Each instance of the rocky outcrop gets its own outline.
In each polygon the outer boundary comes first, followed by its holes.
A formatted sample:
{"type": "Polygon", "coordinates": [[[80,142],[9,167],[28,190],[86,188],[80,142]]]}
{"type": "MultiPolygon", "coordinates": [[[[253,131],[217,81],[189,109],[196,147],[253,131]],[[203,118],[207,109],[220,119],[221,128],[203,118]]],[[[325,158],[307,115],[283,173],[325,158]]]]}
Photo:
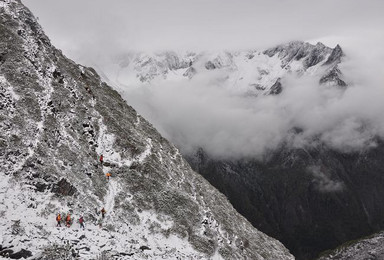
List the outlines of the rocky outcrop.
{"type": "Polygon", "coordinates": [[[8,249],[6,248],[2,249],[0,246],[0,256],[1,256],[8,259],[27,259],[27,258],[32,256],[32,254],[30,251],[23,249],[19,250],[21,251],[15,252],[11,249],[13,248],[8,249]]]}
{"type": "Polygon", "coordinates": [[[327,251],[322,253],[322,256],[317,259],[319,260],[328,260],[332,259],[345,260],[350,260],[373,259],[384,259],[384,233],[380,232],[371,236],[356,240],[347,242],[333,250],[327,251]]]}
{"type": "Polygon", "coordinates": [[[308,68],[316,65],[323,61],[324,61],[325,57],[329,55],[332,49],[328,47],[321,43],[317,43],[316,45],[312,45],[308,43],[298,41],[294,41],[289,43],[276,46],[276,47],[269,49],[263,52],[266,56],[272,57],[277,54],[282,61],[282,65],[283,67],[287,66],[290,62],[294,61],[298,61],[303,60],[304,69],[308,69],[308,68]]]}
{"type": "Polygon", "coordinates": [[[345,55],[344,54],[341,47],[337,44],[335,48],[333,49],[331,54],[328,58],[324,65],[328,65],[334,63],[339,63],[341,62],[341,58],[345,55]]]}
{"type": "Polygon", "coordinates": [[[76,189],[76,188],[71,185],[66,179],[62,178],[58,183],[53,186],[52,191],[54,193],[65,196],[71,196],[75,194],[77,190],[76,189]]]}
{"type": "MultiPolygon", "coordinates": [[[[119,94],[104,83],[93,69],[81,66],[68,59],[52,45],[31,13],[17,0],[1,0],[0,5],[0,53],[8,53],[1,56],[0,77],[1,97],[0,122],[0,202],[0,215],[5,221],[0,222],[1,248],[15,248],[14,252],[30,253],[40,259],[96,259],[102,255],[108,258],[131,259],[165,258],[170,259],[294,259],[288,250],[279,242],[258,231],[230,205],[226,198],[190,168],[177,149],[165,139],[145,120],[121,98],[119,94]],[[71,216],[73,225],[69,227],[56,227],[56,216],[59,212],[63,216],[71,216]],[[82,215],[85,220],[85,229],[80,229],[77,220],[82,215]],[[100,154],[104,154],[104,165],[99,162],[100,154]],[[101,217],[100,208],[105,208],[106,212],[101,217]],[[106,179],[106,173],[113,173],[110,178],[106,179]]],[[[170,68],[181,62],[173,56],[166,56],[170,68]]]]}
{"type": "Polygon", "coordinates": [[[320,82],[321,84],[325,84],[342,87],[346,87],[347,85],[345,81],[340,78],[342,78],[342,74],[337,65],[336,65],[328,71],[325,75],[321,77],[320,82]]]}
{"type": "Polygon", "coordinates": [[[271,88],[269,94],[273,95],[277,95],[281,93],[283,89],[282,85],[280,81],[280,80],[279,78],[271,88]]]}

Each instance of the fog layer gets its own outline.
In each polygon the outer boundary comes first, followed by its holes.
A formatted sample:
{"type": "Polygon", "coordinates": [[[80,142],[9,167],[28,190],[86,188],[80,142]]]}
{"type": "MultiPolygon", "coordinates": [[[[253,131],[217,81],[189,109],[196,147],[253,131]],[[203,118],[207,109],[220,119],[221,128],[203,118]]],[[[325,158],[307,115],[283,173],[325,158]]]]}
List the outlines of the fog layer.
{"type": "Polygon", "coordinates": [[[350,86],[344,90],[333,86],[319,85],[319,78],[289,76],[283,79],[284,90],[280,95],[255,97],[236,94],[220,80],[224,76],[217,72],[208,71],[187,82],[164,82],[145,87],[141,86],[124,92],[123,96],[160,130],[163,134],[174,142],[186,153],[191,152],[198,147],[202,147],[213,156],[227,157],[262,156],[265,152],[275,149],[283,143],[296,147],[305,147],[318,145],[324,143],[332,148],[347,152],[367,149],[376,145],[376,136],[384,137],[384,101],[383,75],[380,67],[364,66],[362,59],[356,64],[351,60],[346,60],[341,67],[350,86]]]}

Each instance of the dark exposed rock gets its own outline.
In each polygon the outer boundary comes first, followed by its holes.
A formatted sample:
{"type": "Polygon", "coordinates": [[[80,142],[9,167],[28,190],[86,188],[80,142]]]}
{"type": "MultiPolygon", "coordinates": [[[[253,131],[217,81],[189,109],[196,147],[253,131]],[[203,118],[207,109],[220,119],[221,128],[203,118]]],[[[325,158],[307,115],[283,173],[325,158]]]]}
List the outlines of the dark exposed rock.
{"type": "Polygon", "coordinates": [[[24,249],[21,249],[21,250],[15,253],[13,253],[9,254],[9,258],[12,259],[22,259],[20,258],[26,259],[32,256],[32,252],[24,249]]]}
{"type": "Polygon", "coordinates": [[[338,67],[339,66],[334,66],[328,73],[321,78],[319,82],[322,84],[330,84],[335,85],[341,87],[345,87],[348,85],[341,79],[342,75],[342,74],[338,67]]]}
{"type": "Polygon", "coordinates": [[[137,163],[135,162],[130,165],[130,169],[135,169],[139,167],[140,165],[137,163]]]}
{"type": "Polygon", "coordinates": [[[117,167],[119,166],[115,163],[111,162],[104,162],[103,165],[107,167],[113,167],[111,168],[117,167]]]}
{"type": "Polygon", "coordinates": [[[44,192],[49,189],[50,185],[46,184],[47,183],[36,182],[32,184],[36,187],[36,191],[40,192],[44,192]]]}
{"type": "Polygon", "coordinates": [[[312,45],[308,43],[298,41],[294,41],[286,44],[279,45],[273,48],[268,49],[262,53],[270,57],[271,57],[277,54],[280,59],[282,59],[282,66],[284,67],[288,64],[293,60],[300,60],[305,58],[304,62],[304,68],[306,69],[315,65],[323,61],[327,55],[331,52],[330,48],[321,43],[317,43],[316,45],[312,45]]]}
{"type": "MultiPolygon", "coordinates": [[[[323,48],[316,48],[312,50],[311,50],[304,62],[304,66],[307,68],[311,67],[319,63],[325,59],[326,51],[325,53],[323,48]]],[[[323,46],[325,47],[324,44],[323,46]]]]}
{"type": "Polygon", "coordinates": [[[140,246],[140,248],[139,249],[143,251],[146,250],[152,250],[147,246],[140,246]]]}
{"type": "Polygon", "coordinates": [[[302,47],[303,47],[304,43],[305,42],[297,41],[292,41],[294,42],[290,42],[287,44],[279,45],[273,48],[268,49],[263,52],[267,56],[271,57],[277,54],[282,58],[285,58],[289,60],[293,59],[296,55],[298,55],[296,59],[298,60],[305,56],[303,51],[299,52],[302,47]]]}
{"type": "Polygon", "coordinates": [[[216,68],[215,64],[211,61],[209,61],[205,63],[205,68],[208,70],[212,70],[216,69],[216,68]]]}
{"type": "Polygon", "coordinates": [[[53,186],[52,191],[53,192],[59,195],[67,196],[71,196],[75,194],[77,192],[76,188],[69,183],[66,179],[62,178],[58,183],[53,186]]]}
{"type": "Polygon", "coordinates": [[[135,253],[130,253],[120,252],[119,255],[122,256],[133,256],[134,254],[135,253]]]}
{"type": "Polygon", "coordinates": [[[280,81],[280,79],[278,79],[272,86],[270,89],[270,90],[269,94],[273,95],[277,95],[281,93],[283,89],[282,85],[280,81]]]}
{"type": "Polygon", "coordinates": [[[4,250],[0,251],[0,256],[6,257],[9,258],[9,255],[12,254],[13,254],[13,250],[9,249],[2,249],[4,250]]]}
{"type": "Polygon", "coordinates": [[[335,48],[333,49],[331,54],[328,58],[324,65],[328,65],[334,63],[339,63],[344,55],[344,54],[340,46],[337,44],[335,48]]]}

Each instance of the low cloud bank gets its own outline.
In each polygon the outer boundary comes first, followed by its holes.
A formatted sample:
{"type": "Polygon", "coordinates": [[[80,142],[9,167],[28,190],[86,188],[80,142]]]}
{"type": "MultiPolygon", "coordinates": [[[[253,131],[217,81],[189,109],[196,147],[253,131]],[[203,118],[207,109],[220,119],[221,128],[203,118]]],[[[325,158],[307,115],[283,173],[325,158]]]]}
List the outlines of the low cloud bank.
{"type": "Polygon", "coordinates": [[[160,132],[179,146],[184,153],[193,152],[197,147],[201,147],[214,157],[235,157],[253,156],[261,157],[267,151],[275,149],[284,142],[294,147],[314,146],[323,143],[334,149],[346,152],[352,152],[376,146],[377,137],[384,138],[384,99],[383,74],[380,74],[380,67],[364,67],[364,63],[346,60],[341,68],[350,86],[345,89],[331,86],[319,85],[319,77],[301,77],[289,76],[283,79],[284,92],[276,96],[248,96],[233,91],[233,86],[226,86],[225,75],[213,70],[198,74],[193,80],[186,82],[163,82],[146,87],[142,86],[124,91],[123,95],[138,111],[158,128],[160,132]]]}

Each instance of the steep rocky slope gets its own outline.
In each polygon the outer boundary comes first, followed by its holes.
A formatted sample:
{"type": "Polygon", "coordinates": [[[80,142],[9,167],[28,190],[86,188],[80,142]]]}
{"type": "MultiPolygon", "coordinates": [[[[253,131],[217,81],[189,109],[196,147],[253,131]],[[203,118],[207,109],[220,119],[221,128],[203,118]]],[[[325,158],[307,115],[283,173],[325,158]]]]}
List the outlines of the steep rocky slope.
{"type": "Polygon", "coordinates": [[[0,0],[0,7],[0,188],[0,255],[17,259],[24,256],[33,259],[142,259],[294,259],[287,249],[279,242],[254,229],[249,222],[235,211],[224,196],[217,191],[189,167],[175,147],[159,135],[155,129],[122,100],[118,93],[102,82],[94,70],[76,64],[52,46],[33,16],[18,0],[0,0]],[[55,217],[58,212],[65,214],[70,213],[75,220],[82,214],[86,220],[86,230],[81,230],[76,222],[69,228],[56,226],[55,217]],[[103,206],[107,211],[105,220],[97,213],[103,206]],[[102,166],[98,160],[100,154],[104,154],[105,162],[102,166]],[[108,182],[104,175],[108,172],[113,174],[108,182]]]}

